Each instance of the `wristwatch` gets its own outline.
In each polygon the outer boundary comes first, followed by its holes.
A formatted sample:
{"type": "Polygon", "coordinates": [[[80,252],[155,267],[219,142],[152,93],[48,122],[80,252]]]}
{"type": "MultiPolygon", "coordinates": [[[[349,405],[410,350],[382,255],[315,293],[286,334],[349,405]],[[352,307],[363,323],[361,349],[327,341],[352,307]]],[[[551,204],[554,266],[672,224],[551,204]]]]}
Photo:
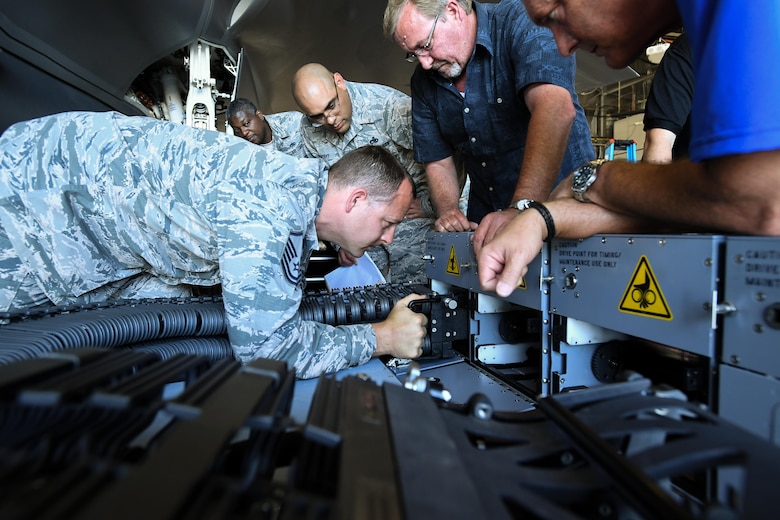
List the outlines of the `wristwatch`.
{"type": "Polygon", "coordinates": [[[516,209],[521,212],[527,209],[531,206],[534,201],[531,199],[519,199],[521,200],[512,201],[506,209],[516,209]]]}
{"type": "Polygon", "coordinates": [[[572,189],[574,198],[581,202],[591,202],[584,194],[590,186],[596,181],[600,166],[606,161],[602,159],[598,159],[587,162],[576,168],[572,174],[572,189]]]}

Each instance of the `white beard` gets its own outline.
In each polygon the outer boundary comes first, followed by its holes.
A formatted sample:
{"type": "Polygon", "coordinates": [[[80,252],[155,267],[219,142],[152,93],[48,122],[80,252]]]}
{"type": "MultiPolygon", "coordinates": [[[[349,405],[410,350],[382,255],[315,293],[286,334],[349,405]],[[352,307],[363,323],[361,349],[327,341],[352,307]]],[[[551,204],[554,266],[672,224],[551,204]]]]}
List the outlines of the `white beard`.
{"type": "Polygon", "coordinates": [[[445,72],[440,68],[436,70],[444,77],[448,79],[454,79],[458,77],[462,74],[463,70],[461,66],[455,62],[450,63],[448,72],[445,72]]]}

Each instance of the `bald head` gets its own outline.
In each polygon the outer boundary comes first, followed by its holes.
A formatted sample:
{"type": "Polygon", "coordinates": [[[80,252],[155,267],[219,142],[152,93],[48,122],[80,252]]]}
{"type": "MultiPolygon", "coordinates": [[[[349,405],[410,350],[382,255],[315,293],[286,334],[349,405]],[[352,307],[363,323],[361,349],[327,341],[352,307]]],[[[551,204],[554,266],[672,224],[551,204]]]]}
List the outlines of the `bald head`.
{"type": "Polygon", "coordinates": [[[299,108],[309,119],[313,126],[324,126],[340,135],[346,133],[350,127],[352,114],[352,103],[344,78],[338,73],[333,73],[320,63],[309,63],[298,69],[292,78],[292,95],[299,108]]]}
{"type": "Polygon", "coordinates": [[[292,81],[292,93],[295,100],[299,105],[304,101],[311,99],[311,97],[331,88],[334,82],[334,74],[324,66],[318,63],[309,63],[299,68],[294,75],[292,81]]]}

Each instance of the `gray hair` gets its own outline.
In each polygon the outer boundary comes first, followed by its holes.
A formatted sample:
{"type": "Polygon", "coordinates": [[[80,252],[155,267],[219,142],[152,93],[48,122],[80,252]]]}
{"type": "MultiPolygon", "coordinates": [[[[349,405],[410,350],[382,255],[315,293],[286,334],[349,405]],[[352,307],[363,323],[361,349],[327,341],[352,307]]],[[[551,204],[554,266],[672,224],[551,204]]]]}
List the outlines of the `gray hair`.
{"type": "MultiPolygon", "coordinates": [[[[411,4],[417,8],[422,14],[431,19],[442,13],[448,1],[449,0],[388,0],[383,19],[383,28],[384,34],[388,39],[393,39],[396,32],[401,11],[407,4],[411,4]]],[[[459,4],[468,15],[472,10],[472,0],[457,0],[459,4]]]]}

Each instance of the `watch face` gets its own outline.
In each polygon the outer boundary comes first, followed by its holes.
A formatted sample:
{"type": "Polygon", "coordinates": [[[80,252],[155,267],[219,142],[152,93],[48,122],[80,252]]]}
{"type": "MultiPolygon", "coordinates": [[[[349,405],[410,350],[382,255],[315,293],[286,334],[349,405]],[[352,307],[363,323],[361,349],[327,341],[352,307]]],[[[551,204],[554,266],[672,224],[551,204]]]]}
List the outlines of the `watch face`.
{"type": "Polygon", "coordinates": [[[597,176],[598,166],[602,163],[595,161],[583,164],[573,172],[572,185],[572,190],[574,198],[581,202],[590,202],[585,195],[586,190],[595,182],[597,176]]]}
{"type": "Polygon", "coordinates": [[[584,191],[592,181],[590,180],[596,170],[592,165],[588,163],[575,170],[572,181],[572,188],[576,191],[584,191]]]}

